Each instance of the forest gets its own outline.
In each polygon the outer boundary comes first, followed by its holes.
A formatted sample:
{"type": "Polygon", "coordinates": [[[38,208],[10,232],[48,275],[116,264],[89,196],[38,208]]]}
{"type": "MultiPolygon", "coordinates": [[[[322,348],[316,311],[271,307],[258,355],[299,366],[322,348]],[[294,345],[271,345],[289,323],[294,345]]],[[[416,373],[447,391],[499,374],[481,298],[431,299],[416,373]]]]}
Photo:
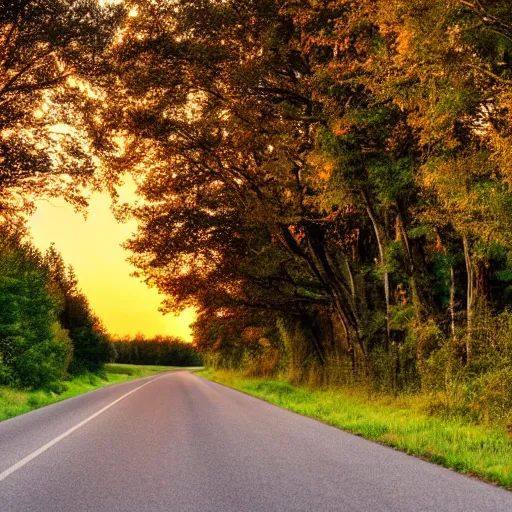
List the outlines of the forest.
{"type": "MultiPolygon", "coordinates": [[[[84,189],[110,191],[119,221],[136,218],[139,230],[125,243],[138,277],[164,294],[163,312],[176,312],[190,305],[197,309],[193,341],[210,367],[242,369],[249,375],[285,375],[291,382],[315,385],[348,385],[396,394],[407,392],[439,393],[441,406],[457,407],[484,421],[511,419],[512,399],[512,14],[508,0],[136,0],[103,3],[92,0],[21,0],[0,6],[0,217],[7,230],[33,209],[37,197],[63,197],[80,209],[87,210],[84,189]],[[140,202],[121,205],[115,188],[128,173],[137,181],[140,202]]],[[[8,297],[18,268],[4,266],[2,300],[8,297]]],[[[51,324],[46,329],[61,340],[51,324]]]]}

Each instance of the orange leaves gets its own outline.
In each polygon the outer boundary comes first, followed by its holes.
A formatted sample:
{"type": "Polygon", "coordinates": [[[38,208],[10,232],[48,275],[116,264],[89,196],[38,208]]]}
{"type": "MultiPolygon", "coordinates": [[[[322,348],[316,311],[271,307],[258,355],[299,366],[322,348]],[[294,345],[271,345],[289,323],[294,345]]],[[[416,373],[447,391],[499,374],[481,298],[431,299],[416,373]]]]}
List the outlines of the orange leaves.
{"type": "Polygon", "coordinates": [[[319,168],[317,172],[317,176],[320,180],[325,182],[329,181],[335,168],[335,164],[331,161],[328,161],[324,163],[324,165],[320,168],[319,168]]]}
{"type": "Polygon", "coordinates": [[[336,168],[336,163],[332,158],[318,153],[313,153],[308,158],[308,162],[312,169],[312,171],[308,177],[310,183],[316,187],[320,188],[329,182],[336,168]]]}
{"type": "Polygon", "coordinates": [[[340,137],[346,135],[350,132],[350,125],[346,120],[342,119],[336,119],[331,125],[331,129],[334,135],[338,137],[340,137]]]}
{"type": "Polygon", "coordinates": [[[411,30],[407,27],[399,32],[396,41],[396,50],[399,56],[399,60],[403,60],[410,56],[411,46],[411,41],[413,34],[411,30]]]}
{"type": "Polygon", "coordinates": [[[304,229],[292,225],[288,227],[288,230],[298,244],[300,245],[303,240],[305,239],[306,235],[304,229]]]}

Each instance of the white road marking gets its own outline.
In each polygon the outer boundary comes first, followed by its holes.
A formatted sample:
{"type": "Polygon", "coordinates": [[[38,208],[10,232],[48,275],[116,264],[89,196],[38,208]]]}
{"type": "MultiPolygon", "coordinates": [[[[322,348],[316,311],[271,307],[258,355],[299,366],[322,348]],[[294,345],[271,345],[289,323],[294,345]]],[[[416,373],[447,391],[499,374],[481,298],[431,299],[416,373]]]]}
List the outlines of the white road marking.
{"type": "Polygon", "coordinates": [[[155,381],[166,375],[162,375],[153,379],[130,391],[76,425],[72,427],[46,444],[41,447],[19,461],[1,473],[0,474],[0,482],[2,481],[15,472],[40,455],[75,431],[82,427],[89,422],[128,396],[155,381]]]}

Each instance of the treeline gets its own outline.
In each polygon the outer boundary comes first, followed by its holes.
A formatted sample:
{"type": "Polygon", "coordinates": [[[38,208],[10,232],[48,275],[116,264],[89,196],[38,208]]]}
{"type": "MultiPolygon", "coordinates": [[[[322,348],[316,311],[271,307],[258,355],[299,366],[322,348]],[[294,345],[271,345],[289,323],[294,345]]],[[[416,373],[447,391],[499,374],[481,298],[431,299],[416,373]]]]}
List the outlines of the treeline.
{"type": "Polygon", "coordinates": [[[112,357],[114,362],[121,363],[148,365],[185,366],[202,366],[202,359],[196,348],[190,343],[185,342],[180,338],[169,336],[157,336],[148,339],[144,335],[139,334],[130,338],[114,338],[112,341],[112,357]]]}
{"type": "Polygon", "coordinates": [[[100,321],[93,313],[85,296],[80,290],[72,268],[65,265],[63,258],[52,245],[43,255],[28,241],[24,241],[25,232],[4,227],[0,228],[0,384],[23,387],[59,389],[59,381],[70,375],[98,371],[108,359],[110,351],[108,337],[100,321]]]}

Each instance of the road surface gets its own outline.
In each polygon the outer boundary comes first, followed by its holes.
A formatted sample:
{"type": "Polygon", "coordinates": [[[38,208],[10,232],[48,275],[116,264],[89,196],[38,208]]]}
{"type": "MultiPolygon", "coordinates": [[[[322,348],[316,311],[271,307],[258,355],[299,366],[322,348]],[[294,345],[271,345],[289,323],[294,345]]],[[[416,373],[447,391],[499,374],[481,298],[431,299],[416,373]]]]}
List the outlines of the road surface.
{"type": "Polygon", "coordinates": [[[299,512],[512,512],[512,493],[463,476],[287,411],[185,372],[180,371],[121,384],[91,392],[0,423],[0,512],[299,512]]]}

